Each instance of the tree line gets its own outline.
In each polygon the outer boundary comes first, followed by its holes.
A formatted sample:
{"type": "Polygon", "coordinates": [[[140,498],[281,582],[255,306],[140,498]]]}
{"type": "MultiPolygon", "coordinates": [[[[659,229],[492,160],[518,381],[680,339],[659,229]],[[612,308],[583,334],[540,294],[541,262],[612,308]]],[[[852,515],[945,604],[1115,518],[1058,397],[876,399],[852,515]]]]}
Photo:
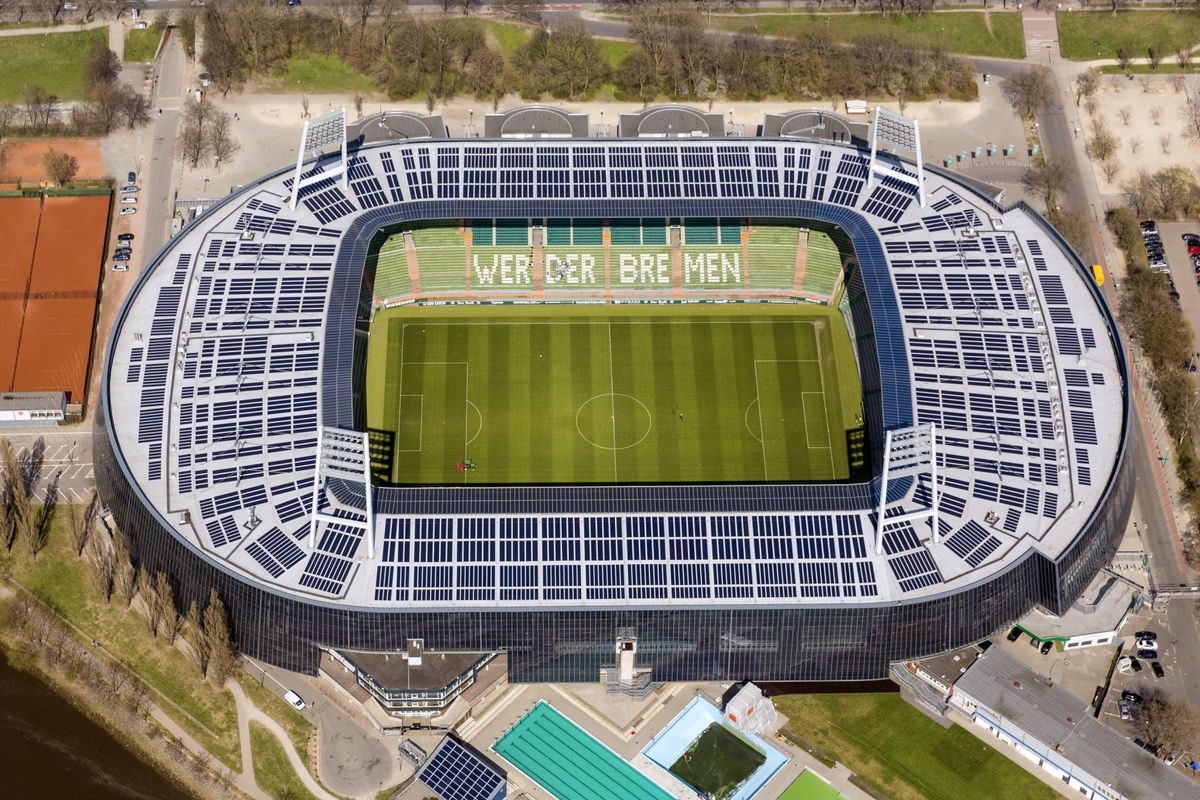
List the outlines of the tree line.
{"type": "Polygon", "coordinates": [[[932,96],[972,98],[977,90],[969,61],[941,52],[921,50],[881,35],[852,44],[839,43],[825,30],[813,30],[793,39],[766,39],[752,35],[721,35],[707,31],[698,5],[688,2],[637,3],[625,9],[633,41],[628,53],[612,64],[605,49],[577,19],[541,23],[536,6],[525,0],[503,0],[494,10],[515,21],[530,24],[530,38],[507,56],[490,40],[486,23],[460,14],[411,14],[395,0],[359,0],[345,5],[295,12],[260,3],[212,3],[201,10],[198,20],[204,44],[201,60],[218,90],[225,94],[246,82],[281,72],[294,54],[335,56],[367,75],[391,99],[423,98],[432,103],[464,93],[495,101],[511,86],[527,99],[588,100],[610,85],[615,99],[650,101],[658,99],[710,100],[718,96],[748,100],[778,97],[796,101],[866,96],[893,97],[901,104],[932,96]]]}

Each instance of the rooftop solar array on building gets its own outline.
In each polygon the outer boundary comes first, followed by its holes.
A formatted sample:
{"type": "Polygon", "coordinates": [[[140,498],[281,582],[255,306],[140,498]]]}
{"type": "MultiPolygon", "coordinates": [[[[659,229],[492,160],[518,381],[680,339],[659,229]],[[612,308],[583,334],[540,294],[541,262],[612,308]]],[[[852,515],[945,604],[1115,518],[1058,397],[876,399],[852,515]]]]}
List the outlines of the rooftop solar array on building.
{"type": "Polygon", "coordinates": [[[506,795],[506,780],[494,765],[460,742],[452,736],[446,736],[417,772],[415,776],[444,800],[503,800],[506,795]]]}
{"type": "MultiPolygon", "coordinates": [[[[591,610],[897,608],[981,587],[1019,568],[1026,571],[1013,607],[1070,600],[1083,588],[1128,507],[1126,369],[1104,301],[1062,239],[1028,207],[998,208],[945,173],[927,171],[926,208],[904,182],[869,181],[866,154],[846,144],[790,139],[618,140],[415,140],[366,147],[350,154],[348,188],[328,179],[302,188],[296,211],[289,211],[290,171],[269,175],[214,206],[167,246],[140,278],[114,329],[103,386],[111,503],[130,529],[162,531],[181,565],[199,559],[208,583],[231,581],[311,613],[352,615],[303,645],[396,646],[409,632],[358,634],[354,614],[487,610],[546,612],[591,610]],[[440,219],[624,220],[652,218],[809,219],[840,227],[852,242],[861,269],[848,294],[863,374],[865,423],[877,447],[886,431],[930,422],[936,425],[941,539],[935,544],[929,521],[889,525],[877,553],[874,538],[877,482],[838,485],[402,487],[374,488],[374,558],[369,557],[363,486],[328,478],[313,507],[320,427],[362,430],[354,386],[361,378],[355,342],[364,259],[373,236],[384,226],[440,219]]],[[[890,518],[927,507],[931,488],[924,478],[893,482],[883,512],[890,518]]],[[[486,287],[466,300],[527,299],[520,288],[486,287]]],[[[259,646],[273,652],[297,633],[263,629],[259,646]]],[[[993,597],[997,626],[1013,611],[993,597]]],[[[738,634],[711,645],[738,650],[738,634]]],[[[307,164],[307,177],[322,173],[319,161],[307,164]]]]}

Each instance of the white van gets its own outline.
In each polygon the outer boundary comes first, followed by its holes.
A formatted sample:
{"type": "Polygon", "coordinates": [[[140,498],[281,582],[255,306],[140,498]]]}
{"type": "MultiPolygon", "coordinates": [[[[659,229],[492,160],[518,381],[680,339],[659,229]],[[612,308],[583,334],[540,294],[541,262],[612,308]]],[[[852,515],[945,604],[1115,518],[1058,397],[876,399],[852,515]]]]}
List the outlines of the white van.
{"type": "Polygon", "coordinates": [[[297,694],[293,691],[289,690],[284,695],[285,700],[291,705],[298,710],[303,710],[306,706],[304,700],[297,694]]]}

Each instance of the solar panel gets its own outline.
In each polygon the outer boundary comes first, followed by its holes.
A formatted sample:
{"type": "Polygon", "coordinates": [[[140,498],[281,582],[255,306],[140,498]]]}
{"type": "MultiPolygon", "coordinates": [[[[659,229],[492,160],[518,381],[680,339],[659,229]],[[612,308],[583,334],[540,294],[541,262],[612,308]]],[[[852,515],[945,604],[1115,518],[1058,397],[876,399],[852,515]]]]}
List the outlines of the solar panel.
{"type": "Polygon", "coordinates": [[[417,772],[416,777],[444,800],[499,800],[506,796],[506,779],[497,766],[453,737],[447,735],[417,772]]]}

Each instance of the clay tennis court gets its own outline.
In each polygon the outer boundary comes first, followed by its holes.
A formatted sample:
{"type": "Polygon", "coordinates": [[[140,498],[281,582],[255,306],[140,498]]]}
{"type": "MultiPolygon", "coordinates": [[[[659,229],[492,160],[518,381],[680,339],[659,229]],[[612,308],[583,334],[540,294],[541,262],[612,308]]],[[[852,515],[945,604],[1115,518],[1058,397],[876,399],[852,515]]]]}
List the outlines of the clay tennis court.
{"type": "Polygon", "coordinates": [[[0,198],[0,259],[0,296],[0,318],[16,324],[5,324],[0,340],[0,390],[20,392],[62,391],[68,394],[68,403],[82,403],[85,392],[111,199],[108,194],[101,195],[0,198]]]}
{"type": "Polygon", "coordinates": [[[9,181],[20,181],[26,184],[50,180],[43,163],[44,153],[52,147],[75,157],[79,165],[76,179],[94,179],[108,177],[101,157],[99,139],[76,137],[56,137],[54,138],[14,139],[2,146],[4,158],[0,159],[2,180],[9,181]]]}

